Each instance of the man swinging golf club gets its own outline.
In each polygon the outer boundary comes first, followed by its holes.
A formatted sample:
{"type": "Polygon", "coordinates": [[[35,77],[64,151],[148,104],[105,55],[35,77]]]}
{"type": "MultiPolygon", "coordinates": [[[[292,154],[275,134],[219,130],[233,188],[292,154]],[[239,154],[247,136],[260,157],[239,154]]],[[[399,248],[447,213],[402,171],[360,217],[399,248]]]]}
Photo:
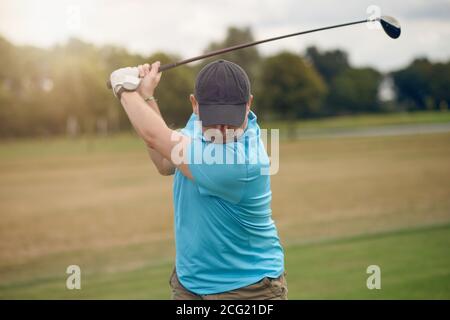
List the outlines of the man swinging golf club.
{"type": "Polygon", "coordinates": [[[271,195],[270,176],[260,172],[269,165],[268,157],[260,138],[256,115],[251,111],[252,99],[249,77],[240,66],[226,60],[218,60],[205,66],[198,74],[195,85],[195,94],[189,96],[193,112],[184,129],[179,132],[169,129],[162,117],[154,93],[161,78],[160,63],[116,70],[111,75],[110,80],[114,93],[119,99],[136,131],[146,144],[151,158],[161,175],[174,175],[173,191],[175,218],[176,262],[170,281],[173,299],[287,299],[287,288],[284,269],[284,255],[271,214],[271,195]]]}

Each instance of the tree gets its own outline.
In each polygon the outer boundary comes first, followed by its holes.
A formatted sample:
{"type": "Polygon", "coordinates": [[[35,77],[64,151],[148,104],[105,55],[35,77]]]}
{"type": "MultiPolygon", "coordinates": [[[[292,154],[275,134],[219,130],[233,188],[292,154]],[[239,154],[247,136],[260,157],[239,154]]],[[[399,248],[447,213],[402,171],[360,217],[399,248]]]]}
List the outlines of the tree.
{"type": "Polygon", "coordinates": [[[306,53],[306,58],[310,61],[328,84],[337,76],[342,73],[346,70],[350,68],[347,53],[341,50],[337,50],[321,52],[315,47],[313,46],[307,48],[306,53]]]}
{"type": "Polygon", "coordinates": [[[301,117],[308,117],[318,113],[321,103],[327,92],[326,86],[321,77],[311,65],[306,63],[302,57],[293,53],[287,52],[283,52],[265,60],[262,65],[261,88],[259,95],[260,106],[264,113],[277,114],[283,118],[292,120],[301,117]]]}
{"type": "Polygon", "coordinates": [[[378,89],[383,76],[377,71],[371,68],[350,68],[345,71],[333,79],[330,86],[330,93],[327,99],[327,111],[331,114],[346,114],[366,112],[374,112],[379,111],[380,103],[378,99],[378,89]]]}
{"type": "Polygon", "coordinates": [[[432,98],[432,109],[440,109],[444,106],[448,106],[450,103],[450,60],[446,63],[437,63],[433,65],[431,78],[430,89],[430,94],[432,98]]]}
{"type": "MultiPolygon", "coordinates": [[[[192,112],[191,104],[189,98],[190,94],[194,92],[195,73],[193,68],[185,65],[168,71],[163,73],[160,83],[154,95],[157,97],[161,112],[168,125],[174,128],[184,126],[192,112]]],[[[163,64],[179,60],[179,57],[162,53],[156,53],[144,60],[150,62],[159,61],[163,64]]]]}
{"type": "Polygon", "coordinates": [[[94,46],[76,39],[70,39],[66,45],[55,47],[50,54],[53,58],[51,64],[51,71],[50,76],[54,83],[54,87],[50,93],[54,114],[58,115],[58,122],[54,124],[64,128],[69,117],[75,117],[78,121],[82,132],[89,133],[95,133],[97,129],[97,120],[104,119],[111,123],[112,119],[108,119],[108,114],[110,109],[118,108],[118,104],[105,86],[106,72],[104,64],[102,62],[98,49],[94,46]]]}
{"type": "Polygon", "coordinates": [[[378,100],[378,91],[382,78],[380,73],[373,69],[369,68],[352,68],[349,63],[347,53],[341,50],[334,50],[321,52],[315,47],[309,47],[306,51],[306,56],[308,60],[312,62],[315,67],[325,80],[329,87],[329,92],[324,105],[321,111],[323,115],[329,115],[346,113],[373,112],[380,110],[380,103],[378,100]]]}
{"type": "Polygon", "coordinates": [[[391,73],[396,88],[398,101],[405,104],[409,110],[422,110],[427,109],[427,105],[432,95],[431,92],[431,84],[433,81],[433,67],[429,60],[421,57],[421,59],[415,59],[410,65],[403,69],[391,73]]]}

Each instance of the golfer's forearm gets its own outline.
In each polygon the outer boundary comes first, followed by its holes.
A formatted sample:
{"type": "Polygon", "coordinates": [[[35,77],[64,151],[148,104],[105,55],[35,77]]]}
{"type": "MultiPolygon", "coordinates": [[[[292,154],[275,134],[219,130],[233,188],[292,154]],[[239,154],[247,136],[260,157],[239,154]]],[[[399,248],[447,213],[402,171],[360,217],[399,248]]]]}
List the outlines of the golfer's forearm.
{"type": "Polygon", "coordinates": [[[146,104],[152,109],[162,118],[162,116],[158,105],[156,101],[157,100],[151,100],[146,104]]]}
{"type": "Polygon", "coordinates": [[[135,92],[123,92],[121,98],[121,103],[127,115],[139,136],[143,139],[147,146],[160,153],[170,164],[174,155],[174,148],[177,147],[175,155],[180,162],[175,165],[187,178],[193,179],[187,164],[183,162],[184,151],[189,142],[189,138],[177,132],[172,130],[166,125],[164,121],[153,109],[149,108],[145,101],[141,98],[139,94],[135,92]]]}
{"type": "Polygon", "coordinates": [[[158,171],[161,175],[172,175],[175,171],[175,165],[170,161],[163,157],[159,152],[148,146],[147,147],[148,153],[158,171]]]}
{"type": "MultiPolygon", "coordinates": [[[[161,175],[172,175],[175,171],[175,165],[170,161],[164,158],[159,152],[152,148],[148,146],[147,145],[147,149],[151,159],[158,171],[161,175]]],[[[151,100],[146,104],[151,108],[162,118],[162,116],[157,103],[155,100],[151,100]]]]}
{"type": "Polygon", "coordinates": [[[138,134],[146,143],[150,147],[154,147],[156,138],[159,132],[165,131],[169,129],[160,115],[154,110],[147,105],[137,92],[124,92],[121,96],[121,103],[130,121],[138,134]]]}

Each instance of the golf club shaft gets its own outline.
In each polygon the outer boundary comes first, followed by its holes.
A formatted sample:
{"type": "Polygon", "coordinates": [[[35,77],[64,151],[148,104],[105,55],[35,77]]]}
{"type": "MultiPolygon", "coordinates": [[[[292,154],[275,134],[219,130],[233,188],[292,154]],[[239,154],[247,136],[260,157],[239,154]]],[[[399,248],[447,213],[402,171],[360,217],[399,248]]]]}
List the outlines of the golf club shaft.
{"type": "MultiPolygon", "coordinates": [[[[362,20],[341,24],[325,27],[313,29],[285,35],[274,37],[266,39],[237,45],[217,50],[201,55],[183,60],[180,61],[162,65],[159,68],[159,72],[165,71],[176,67],[182,65],[210,57],[222,54],[240,49],[249,47],[264,43],[282,39],[305,34],[326,30],[348,26],[358,24],[369,22],[378,21],[379,19],[370,20],[369,19],[362,20]]],[[[107,83],[108,88],[111,88],[111,84],[109,80],[107,83]]]]}

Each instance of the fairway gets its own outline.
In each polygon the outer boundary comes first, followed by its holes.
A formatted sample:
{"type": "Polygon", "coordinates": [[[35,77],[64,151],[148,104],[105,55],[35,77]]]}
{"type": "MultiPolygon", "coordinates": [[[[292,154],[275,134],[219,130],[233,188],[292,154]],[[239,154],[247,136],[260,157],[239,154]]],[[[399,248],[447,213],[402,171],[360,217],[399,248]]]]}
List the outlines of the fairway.
{"type": "MultiPolygon", "coordinates": [[[[307,245],[293,245],[286,248],[289,291],[289,298],[294,299],[450,299],[450,258],[447,251],[450,246],[450,225],[433,227],[352,238],[307,245]],[[382,290],[367,290],[365,268],[373,264],[379,265],[382,272],[382,290]]],[[[96,299],[167,299],[169,295],[167,278],[173,268],[169,262],[160,264],[143,266],[130,271],[122,271],[111,274],[99,273],[91,274],[84,278],[81,290],[70,291],[64,288],[65,279],[63,275],[43,279],[0,286],[0,298],[96,299]]]]}
{"type": "MultiPolygon", "coordinates": [[[[280,150],[280,172],[272,177],[273,195],[273,216],[286,251],[289,292],[290,299],[319,298],[450,298],[450,225],[450,133],[420,135],[324,139],[306,139],[282,143],[280,150]],[[369,291],[366,287],[366,267],[373,264],[380,265],[382,272],[382,289],[369,291]]],[[[133,135],[122,135],[108,138],[35,140],[2,143],[0,150],[0,298],[170,298],[168,282],[174,258],[172,196],[172,178],[159,176],[149,160],[142,143],[133,135]],[[82,291],[70,291],[65,288],[66,268],[73,263],[82,268],[82,291]]]]}

